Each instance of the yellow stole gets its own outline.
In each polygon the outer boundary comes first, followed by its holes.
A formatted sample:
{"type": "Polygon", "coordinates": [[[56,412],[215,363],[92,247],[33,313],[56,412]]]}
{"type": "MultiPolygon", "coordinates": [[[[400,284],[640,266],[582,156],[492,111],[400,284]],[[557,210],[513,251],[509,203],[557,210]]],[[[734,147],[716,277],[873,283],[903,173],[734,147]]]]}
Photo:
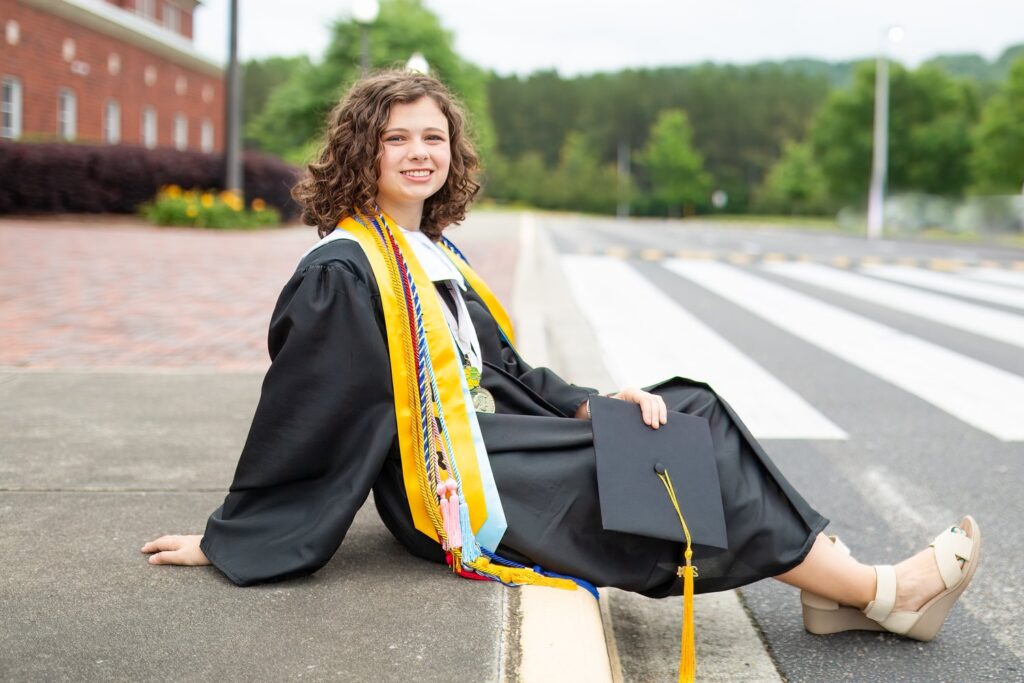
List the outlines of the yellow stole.
{"type": "MultiPolygon", "coordinates": [[[[453,570],[466,577],[467,571],[507,583],[544,585],[575,590],[578,584],[568,578],[548,576],[528,568],[502,565],[482,552],[475,538],[489,516],[484,482],[474,442],[470,414],[473,410],[459,357],[432,284],[403,235],[388,216],[346,217],[337,227],[354,236],[367,256],[380,291],[388,341],[403,478],[412,518],[417,530],[445,545],[451,545],[451,532],[439,503],[436,485],[456,480],[459,498],[468,510],[463,509],[462,544],[451,550],[453,570]],[[443,478],[428,466],[425,452],[430,448],[443,450],[452,468],[443,478]],[[432,435],[423,425],[432,425],[440,416],[444,429],[432,435]],[[415,351],[425,342],[430,363],[425,364],[415,351]],[[436,386],[436,396],[429,391],[436,386]]],[[[445,246],[445,250],[475,291],[480,295],[510,342],[514,338],[509,316],[477,273],[445,246]]]]}

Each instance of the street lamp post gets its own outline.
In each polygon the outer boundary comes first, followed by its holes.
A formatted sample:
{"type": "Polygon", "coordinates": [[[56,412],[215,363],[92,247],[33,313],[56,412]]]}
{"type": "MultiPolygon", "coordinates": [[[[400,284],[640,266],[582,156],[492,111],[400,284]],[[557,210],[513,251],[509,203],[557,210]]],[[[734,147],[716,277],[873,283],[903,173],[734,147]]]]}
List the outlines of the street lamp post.
{"type": "Polygon", "coordinates": [[[872,170],[868,199],[867,230],[868,240],[882,237],[884,220],[884,199],[887,169],[889,90],[887,44],[901,41],[905,32],[901,26],[890,26],[886,31],[876,63],[874,122],[872,170]]]}
{"type": "Polygon", "coordinates": [[[227,105],[225,113],[225,160],[226,166],[225,189],[236,192],[240,197],[244,197],[244,192],[241,156],[241,136],[240,132],[241,120],[241,75],[239,71],[237,55],[238,13],[238,0],[231,0],[229,20],[229,58],[227,74],[227,105]]]}
{"type": "Polygon", "coordinates": [[[353,5],[353,17],[360,26],[361,32],[360,38],[361,38],[360,62],[361,76],[366,76],[370,68],[369,43],[369,25],[376,20],[379,10],[379,2],[376,0],[357,0],[353,5]]]}

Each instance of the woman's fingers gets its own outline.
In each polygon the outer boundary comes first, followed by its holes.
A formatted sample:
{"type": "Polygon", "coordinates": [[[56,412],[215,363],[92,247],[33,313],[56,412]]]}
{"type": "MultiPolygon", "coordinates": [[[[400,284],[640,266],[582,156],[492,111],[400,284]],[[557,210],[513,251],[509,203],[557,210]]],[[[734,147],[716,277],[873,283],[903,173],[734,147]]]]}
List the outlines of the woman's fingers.
{"type": "Polygon", "coordinates": [[[644,423],[656,429],[667,422],[667,405],[661,396],[644,391],[642,389],[630,387],[618,392],[618,398],[636,403],[640,406],[644,423]]]}
{"type": "Polygon", "coordinates": [[[151,564],[198,565],[210,564],[200,547],[202,535],[183,536],[179,535],[167,535],[145,544],[142,548],[143,552],[154,553],[148,559],[151,564]]]}
{"type": "Polygon", "coordinates": [[[646,394],[641,404],[644,422],[656,430],[662,425],[667,423],[667,407],[662,397],[652,394],[646,394]]]}
{"type": "Polygon", "coordinates": [[[180,556],[180,551],[164,551],[162,552],[158,552],[150,556],[148,560],[150,564],[181,564],[181,562],[174,561],[180,556]]]}
{"type": "Polygon", "coordinates": [[[165,535],[147,543],[142,546],[142,552],[147,553],[162,551],[177,550],[181,547],[182,541],[181,537],[176,535],[165,535]]]}
{"type": "Polygon", "coordinates": [[[199,563],[190,549],[184,549],[169,551],[162,551],[150,556],[148,560],[150,564],[163,565],[195,565],[199,563]]]}

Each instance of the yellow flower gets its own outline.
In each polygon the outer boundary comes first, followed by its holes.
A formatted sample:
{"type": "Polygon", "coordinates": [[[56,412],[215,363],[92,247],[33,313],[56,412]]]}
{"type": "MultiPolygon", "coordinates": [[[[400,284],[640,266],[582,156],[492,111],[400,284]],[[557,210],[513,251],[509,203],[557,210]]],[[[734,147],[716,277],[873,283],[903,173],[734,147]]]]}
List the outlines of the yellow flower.
{"type": "Polygon", "coordinates": [[[253,210],[258,212],[265,210],[266,204],[264,200],[260,198],[257,198],[252,201],[251,206],[253,210]]]}
{"type": "Polygon", "coordinates": [[[173,198],[177,198],[181,196],[182,192],[181,188],[178,186],[173,184],[166,187],[166,192],[169,197],[173,198]]]}
{"type": "Polygon", "coordinates": [[[201,203],[203,207],[208,208],[212,207],[214,203],[214,199],[212,195],[208,192],[204,192],[201,197],[201,203]]]}
{"type": "Polygon", "coordinates": [[[186,209],[186,215],[192,219],[198,215],[198,209],[193,205],[189,205],[186,209]]]}

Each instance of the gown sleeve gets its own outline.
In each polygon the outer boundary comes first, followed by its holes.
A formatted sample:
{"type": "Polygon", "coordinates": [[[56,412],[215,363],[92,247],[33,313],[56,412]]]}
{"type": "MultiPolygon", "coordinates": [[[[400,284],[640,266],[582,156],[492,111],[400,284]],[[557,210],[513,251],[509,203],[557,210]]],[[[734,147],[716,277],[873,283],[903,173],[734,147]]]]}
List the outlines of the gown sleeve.
{"type": "Polygon", "coordinates": [[[534,368],[529,365],[508,342],[504,335],[498,333],[501,363],[506,372],[515,377],[521,383],[567,416],[574,416],[580,405],[591,396],[599,393],[597,389],[588,387],[581,387],[566,381],[549,368],[542,367],[534,368]]]}
{"type": "Polygon", "coordinates": [[[341,543],[358,509],[362,506],[397,438],[387,346],[369,285],[344,263],[312,264],[296,272],[281,292],[270,323],[268,345],[272,362],[263,382],[260,400],[231,485],[223,504],[210,515],[200,547],[209,560],[232,581],[240,586],[310,574],[328,562],[341,543]]]}
{"type": "Polygon", "coordinates": [[[509,346],[503,349],[503,358],[510,374],[514,374],[520,382],[540,396],[567,416],[574,416],[579,406],[591,396],[600,393],[596,388],[583,387],[567,382],[550,369],[544,367],[532,368],[509,346]]]}

